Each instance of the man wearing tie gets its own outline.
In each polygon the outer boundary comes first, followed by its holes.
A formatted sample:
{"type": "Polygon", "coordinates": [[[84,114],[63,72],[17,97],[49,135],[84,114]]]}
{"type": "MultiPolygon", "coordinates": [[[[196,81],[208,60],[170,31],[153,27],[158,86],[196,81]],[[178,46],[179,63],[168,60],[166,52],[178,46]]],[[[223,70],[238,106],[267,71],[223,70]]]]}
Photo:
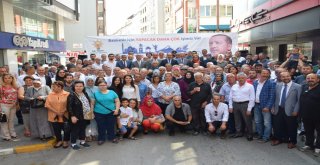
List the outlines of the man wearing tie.
{"type": "Polygon", "coordinates": [[[122,69],[127,68],[131,69],[131,66],[132,62],[128,60],[127,61],[127,56],[128,55],[125,54],[121,55],[121,60],[117,61],[116,66],[117,67],[121,68],[122,69]]]}
{"type": "Polygon", "coordinates": [[[297,116],[299,109],[299,101],[301,93],[301,86],[291,81],[291,77],[289,72],[286,71],[281,73],[282,82],[276,85],[276,95],[274,107],[272,111],[274,124],[274,139],[271,144],[273,146],[280,144],[284,141],[288,141],[288,148],[291,149],[296,147],[297,139],[297,116]]]}
{"type": "Polygon", "coordinates": [[[173,60],[173,56],[172,53],[168,53],[167,55],[167,59],[162,60],[160,65],[162,66],[166,66],[167,63],[171,64],[172,66],[175,65],[179,65],[177,61],[174,59],[173,60]]]}
{"type": "Polygon", "coordinates": [[[135,60],[132,64],[132,67],[136,67],[140,69],[142,68],[146,68],[147,67],[146,62],[142,60],[142,55],[141,54],[137,54],[136,57],[136,62],[135,60]]]}

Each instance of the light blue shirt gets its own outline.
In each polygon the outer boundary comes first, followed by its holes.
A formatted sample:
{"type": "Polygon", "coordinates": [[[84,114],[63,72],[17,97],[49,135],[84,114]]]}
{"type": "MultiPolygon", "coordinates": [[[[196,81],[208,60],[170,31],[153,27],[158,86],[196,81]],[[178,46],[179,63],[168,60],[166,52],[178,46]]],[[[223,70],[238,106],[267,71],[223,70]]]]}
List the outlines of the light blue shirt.
{"type": "Polygon", "coordinates": [[[109,89],[107,94],[104,94],[99,91],[95,92],[94,95],[95,101],[94,112],[102,114],[107,114],[114,113],[112,112],[116,109],[115,100],[118,96],[114,91],[110,90],[109,89]],[[101,105],[102,104],[104,105],[101,105]]]}

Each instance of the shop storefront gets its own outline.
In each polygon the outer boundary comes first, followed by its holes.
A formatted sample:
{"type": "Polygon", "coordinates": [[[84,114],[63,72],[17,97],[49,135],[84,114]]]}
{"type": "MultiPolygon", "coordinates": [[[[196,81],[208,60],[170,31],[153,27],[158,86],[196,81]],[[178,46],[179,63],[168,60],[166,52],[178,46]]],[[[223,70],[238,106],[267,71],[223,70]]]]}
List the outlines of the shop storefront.
{"type": "Polygon", "coordinates": [[[238,32],[238,41],[240,50],[247,50],[253,54],[257,54],[263,52],[267,54],[271,59],[276,60],[283,61],[287,52],[291,51],[293,47],[299,47],[304,55],[308,56],[309,61],[316,62],[320,53],[320,25],[319,21],[320,15],[320,1],[316,0],[301,1],[291,0],[279,0],[275,1],[269,0],[244,0],[248,2],[242,2],[235,5],[234,10],[235,16],[240,16],[233,19],[231,25],[231,32],[238,32]]]}
{"type": "MultiPolygon", "coordinates": [[[[2,32],[0,32],[0,51],[6,50],[10,50],[15,51],[15,55],[11,57],[9,57],[9,60],[16,61],[18,62],[18,66],[26,62],[28,62],[32,64],[41,64],[50,63],[56,61],[60,61],[59,56],[52,56],[60,52],[65,52],[66,50],[66,45],[64,41],[60,41],[42,38],[24,35],[12,33],[2,32]]],[[[3,56],[0,57],[3,58],[3,56]]]]}

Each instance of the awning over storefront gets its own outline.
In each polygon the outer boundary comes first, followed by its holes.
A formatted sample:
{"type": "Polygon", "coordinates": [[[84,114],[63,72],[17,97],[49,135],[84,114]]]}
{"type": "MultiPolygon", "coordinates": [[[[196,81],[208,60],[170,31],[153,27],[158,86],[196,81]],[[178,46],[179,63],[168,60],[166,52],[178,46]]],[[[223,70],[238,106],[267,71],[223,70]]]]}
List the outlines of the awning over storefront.
{"type": "MultiPolygon", "coordinates": [[[[212,31],[217,30],[217,25],[200,25],[199,27],[199,31],[200,30],[212,31]]],[[[219,25],[219,30],[230,30],[230,25],[219,25]]]]}

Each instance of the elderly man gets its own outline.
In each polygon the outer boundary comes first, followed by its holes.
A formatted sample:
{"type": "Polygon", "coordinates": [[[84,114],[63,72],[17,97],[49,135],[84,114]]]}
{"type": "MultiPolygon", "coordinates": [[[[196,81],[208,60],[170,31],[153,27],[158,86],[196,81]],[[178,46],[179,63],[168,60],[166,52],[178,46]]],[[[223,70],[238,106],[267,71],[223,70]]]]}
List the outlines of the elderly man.
{"type": "Polygon", "coordinates": [[[175,134],[175,129],[178,128],[179,128],[181,132],[185,132],[188,128],[192,119],[192,117],[190,107],[188,104],[184,103],[183,104],[180,96],[174,96],[173,98],[173,102],[167,106],[165,114],[167,121],[166,125],[169,131],[169,136],[174,136],[175,134]]]}
{"type": "Polygon", "coordinates": [[[237,132],[233,137],[235,138],[244,136],[243,135],[241,131],[242,123],[242,119],[245,123],[245,124],[247,132],[247,138],[248,142],[253,140],[253,133],[252,122],[251,111],[254,106],[254,102],[255,96],[254,89],[253,85],[250,84],[246,82],[247,76],[247,75],[242,72],[236,75],[238,79],[238,83],[232,86],[230,93],[229,100],[229,112],[234,113],[236,130],[237,132]]]}
{"type": "Polygon", "coordinates": [[[43,67],[38,67],[37,70],[37,74],[36,74],[39,78],[42,84],[45,85],[49,86],[51,88],[52,81],[50,77],[46,75],[45,74],[45,68],[43,67]]]}
{"type": "Polygon", "coordinates": [[[190,100],[190,105],[193,118],[192,121],[194,127],[194,131],[193,135],[197,136],[201,130],[206,136],[206,133],[207,135],[205,118],[203,109],[204,109],[206,105],[210,102],[212,94],[212,91],[210,85],[204,82],[203,79],[203,74],[199,72],[198,72],[194,74],[195,82],[192,82],[189,86],[187,92],[190,96],[191,102],[190,100]]]}
{"type": "MultiPolygon", "coordinates": [[[[236,82],[235,77],[235,75],[231,73],[228,73],[227,76],[227,83],[224,84],[221,88],[219,93],[221,96],[221,100],[225,102],[223,103],[229,104],[229,97],[230,91],[232,87],[236,82]]],[[[228,124],[228,128],[229,134],[234,134],[236,132],[235,127],[234,114],[233,112],[229,112],[228,124]]]]}
{"type": "Polygon", "coordinates": [[[103,63],[102,63],[100,58],[95,58],[95,63],[93,64],[92,65],[93,68],[96,69],[102,69],[103,63]]]}
{"type": "Polygon", "coordinates": [[[143,55],[141,54],[136,54],[136,61],[133,61],[132,63],[132,67],[136,67],[140,69],[142,68],[146,68],[147,66],[147,62],[143,61],[142,59],[143,55]]]}
{"type": "Polygon", "coordinates": [[[228,109],[228,105],[224,103],[220,102],[221,98],[219,94],[214,94],[212,99],[212,103],[206,105],[205,109],[205,113],[206,121],[208,124],[208,131],[213,134],[216,133],[217,129],[220,129],[221,134],[220,137],[221,139],[225,139],[226,137],[226,133],[228,118],[229,114],[228,109]]]}

